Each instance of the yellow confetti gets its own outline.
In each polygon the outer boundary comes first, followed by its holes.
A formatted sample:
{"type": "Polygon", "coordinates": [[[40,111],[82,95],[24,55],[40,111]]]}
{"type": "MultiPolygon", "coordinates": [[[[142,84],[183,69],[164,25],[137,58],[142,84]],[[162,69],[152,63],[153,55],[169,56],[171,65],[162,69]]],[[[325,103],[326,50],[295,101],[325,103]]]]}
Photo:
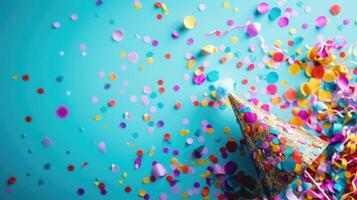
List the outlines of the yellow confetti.
{"type": "Polygon", "coordinates": [[[150,182],[150,179],[146,177],[145,178],[144,177],[142,181],[145,185],[146,184],[150,182]]]}
{"type": "Polygon", "coordinates": [[[297,75],[300,71],[300,66],[298,64],[294,63],[295,64],[290,65],[288,69],[288,71],[289,71],[291,75],[297,75]]]}
{"type": "Polygon", "coordinates": [[[196,25],[196,19],[192,16],[186,16],[183,21],[183,25],[184,23],[185,28],[189,29],[193,29],[196,25]]]}
{"type": "Polygon", "coordinates": [[[139,195],[140,197],[144,197],[146,193],[145,190],[139,190],[138,196],[139,195]]]}
{"type": "Polygon", "coordinates": [[[155,61],[154,60],[153,57],[148,57],[147,59],[147,63],[151,63],[155,61]]]}
{"type": "Polygon", "coordinates": [[[181,131],[180,129],[180,134],[181,136],[185,136],[189,134],[191,132],[189,130],[183,129],[181,131]]]}
{"type": "Polygon", "coordinates": [[[223,132],[227,134],[231,132],[230,128],[229,127],[225,127],[223,130],[223,132]]]}
{"type": "Polygon", "coordinates": [[[233,44],[238,42],[238,38],[236,37],[232,37],[231,39],[231,43],[233,43],[233,44]]]}
{"type": "Polygon", "coordinates": [[[125,51],[121,51],[120,53],[120,57],[125,58],[126,56],[126,52],[125,51]]]}
{"type": "Polygon", "coordinates": [[[288,83],[287,80],[282,80],[281,82],[281,86],[285,87],[285,85],[286,87],[288,83]]]}
{"type": "Polygon", "coordinates": [[[208,104],[207,100],[202,100],[201,105],[204,107],[206,107],[208,104]]]}
{"type": "Polygon", "coordinates": [[[230,7],[230,3],[227,1],[226,0],[223,4],[224,9],[225,8],[229,8],[230,7]]]}
{"type": "Polygon", "coordinates": [[[303,126],[304,125],[304,121],[298,116],[293,116],[290,121],[293,125],[298,126],[303,126]]]}
{"type": "Polygon", "coordinates": [[[201,50],[206,54],[214,54],[218,52],[218,48],[212,45],[207,45],[203,47],[202,48],[201,50]]]}
{"type": "Polygon", "coordinates": [[[318,93],[318,97],[320,101],[324,101],[332,98],[332,95],[329,91],[325,90],[320,90],[318,93]]]}
{"type": "Polygon", "coordinates": [[[214,133],[214,129],[212,128],[208,128],[207,131],[208,134],[213,134],[214,133]]]}
{"type": "Polygon", "coordinates": [[[136,10],[140,10],[142,6],[140,2],[139,1],[135,1],[134,6],[136,10]]]}
{"type": "Polygon", "coordinates": [[[188,197],[188,193],[184,192],[181,197],[184,199],[187,199],[188,197]]]}
{"type": "Polygon", "coordinates": [[[295,35],[297,31],[296,28],[290,28],[289,31],[290,36],[291,35],[295,35]]]}
{"type": "Polygon", "coordinates": [[[276,40],[274,44],[275,47],[280,48],[282,43],[282,41],[280,40],[276,40]]]}
{"type": "Polygon", "coordinates": [[[202,74],[202,71],[198,69],[196,69],[194,73],[194,74],[198,76],[202,74]]]}
{"type": "Polygon", "coordinates": [[[178,162],[177,158],[172,158],[170,162],[171,162],[171,164],[175,165],[175,164],[179,163],[178,162]]]}
{"type": "Polygon", "coordinates": [[[309,66],[306,67],[305,74],[309,77],[311,77],[311,74],[314,67],[309,65],[309,66]]]}
{"type": "Polygon", "coordinates": [[[335,80],[336,80],[336,76],[333,70],[328,69],[328,71],[327,69],[324,73],[323,80],[326,82],[331,82],[335,80]]]}
{"type": "Polygon", "coordinates": [[[187,68],[191,69],[195,64],[195,60],[194,59],[190,59],[187,65],[187,68]]]}
{"type": "Polygon", "coordinates": [[[168,15],[168,9],[166,5],[167,4],[161,3],[161,6],[163,11],[165,15],[168,15]]]}

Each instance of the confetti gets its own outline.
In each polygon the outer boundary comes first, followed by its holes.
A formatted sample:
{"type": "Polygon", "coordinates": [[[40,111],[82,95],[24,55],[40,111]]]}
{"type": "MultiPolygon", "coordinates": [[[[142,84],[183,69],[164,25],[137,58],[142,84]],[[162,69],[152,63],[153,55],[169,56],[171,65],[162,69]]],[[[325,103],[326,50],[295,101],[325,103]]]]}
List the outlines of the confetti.
{"type": "Polygon", "coordinates": [[[119,42],[123,40],[124,36],[124,32],[122,30],[118,29],[119,30],[114,31],[112,35],[112,39],[116,42],[119,42]]]}
{"type": "Polygon", "coordinates": [[[36,27],[42,19],[28,14],[29,3],[19,7],[9,1],[3,14],[4,19],[13,19],[7,25],[3,19],[2,44],[7,50],[0,52],[1,58],[6,58],[3,63],[4,72],[1,81],[3,87],[2,152],[11,152],[11,162],[3,162],[4,168],[0,175],[5,178],[1,197],[22,199],[54,195],[60,199],[72,199],[97,195],[96,199],[209,199],[350,199],[355,197],[357,181],[354,163],[357,149],[356,137],[357,55],[354,33],[357,20],[354,16],[352,1],[324,1],[324,7],[313,1],[225,1],[217,3],[212,0],[189,3],[178,3],[171,1],[150,2],[134,0],[124,10],[118,4],[100,0],[81,3],[82,8],[92,8],[83,13],[78,5],[69,2],[47,3],[32,10],[40,16],[47,12],[45,25],[37,32],[36,27]],[[236,93],[252,106],[238,106],[229,100],[230,93],[236,93]],[[272,170],[276,173],[274,185],[269,183],[263,177],[270,177],[272,170]],[[18,27],[26,27],[26,42],[17,39],[23,33],[18,27]],[[237,126],[232,107],[238,112],[242,130],[237,126]],[[61,178],[61,184],[57,185],[45,174],[61,178]],[[26,17],[20,20],[12,17],[21,12],[26,17]],[[62,9],[52,10],[56,8],[71,8],[69,14],[62,9]],[[282,120],[278,119],[269,113],[276,113],[282,120]],[[257,161],[259,173],[254,172],[257,161]],[[38,44],[38,38],[47,38],[38,44]],[[35,193],[28,193],[30,187],[35,193]],[[320,154],[327,144],[328,148],[320,154]]]}

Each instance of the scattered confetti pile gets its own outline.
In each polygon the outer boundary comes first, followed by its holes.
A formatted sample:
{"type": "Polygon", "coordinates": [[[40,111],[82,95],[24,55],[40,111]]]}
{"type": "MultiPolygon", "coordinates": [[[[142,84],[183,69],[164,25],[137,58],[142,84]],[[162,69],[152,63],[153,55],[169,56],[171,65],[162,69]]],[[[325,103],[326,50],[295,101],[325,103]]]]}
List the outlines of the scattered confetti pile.
{"type": "Polygon", "coordinates": [[[353,200],[357,195],[357,39],[357,17],[353,0],[287,1],[283,0],[237,1],[216,0],[196,1],[115,1],[99,0],[77,1],[29,1],[13,0],[2,2],[0,6],[1,17],[0,82],[2,95],[1,100],[0,180],[3,184],[0,199],[178,199],[326,199],[324,193],[331,199],[353,200]],[[242,98],[245,106],[231,103],[227,97],[231,92],[242,98]],[[235,113],[244,120],[242,132],[236,120],[235,113]],[[265,111],[251,112],[252,108],[265,111]]]}

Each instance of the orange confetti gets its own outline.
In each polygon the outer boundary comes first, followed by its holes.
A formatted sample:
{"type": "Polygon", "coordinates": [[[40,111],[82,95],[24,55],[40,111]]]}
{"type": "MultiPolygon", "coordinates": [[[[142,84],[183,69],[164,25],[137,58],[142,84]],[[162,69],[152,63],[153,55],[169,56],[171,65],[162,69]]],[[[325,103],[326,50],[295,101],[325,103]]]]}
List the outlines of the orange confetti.
{"type": "Polygon", "coordinates": [[[291,88],[287,89],[284,93],[284,98],[289,102],[294,102],[292,101],[296,100],[297,96],[297,92],[295,88],[291,88]]]}
{"type": "Polygon", "coordinates": [[[293,125],[298,126],[303,126],[304,125],[304,121],[298,116],[293,116],[290,121],[293,125]]]}

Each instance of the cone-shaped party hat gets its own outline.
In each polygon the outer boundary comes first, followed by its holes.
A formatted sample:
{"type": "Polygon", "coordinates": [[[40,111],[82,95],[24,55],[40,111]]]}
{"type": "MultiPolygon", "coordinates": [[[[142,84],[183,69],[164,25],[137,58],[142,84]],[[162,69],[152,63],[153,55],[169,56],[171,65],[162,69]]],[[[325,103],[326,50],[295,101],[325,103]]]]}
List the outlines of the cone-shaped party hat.
{"type": "Polygon", "coordinates": [[[328,143],[309,133],[301,127],[298,127],[286,122],[265,110],[257,105],[248,102],[230,93],[228,96],[246,142],[265,192],[268,198],[271,199],[280,192],[287,186],[311,164],[322,152],[328,144],[328,143]]]}

